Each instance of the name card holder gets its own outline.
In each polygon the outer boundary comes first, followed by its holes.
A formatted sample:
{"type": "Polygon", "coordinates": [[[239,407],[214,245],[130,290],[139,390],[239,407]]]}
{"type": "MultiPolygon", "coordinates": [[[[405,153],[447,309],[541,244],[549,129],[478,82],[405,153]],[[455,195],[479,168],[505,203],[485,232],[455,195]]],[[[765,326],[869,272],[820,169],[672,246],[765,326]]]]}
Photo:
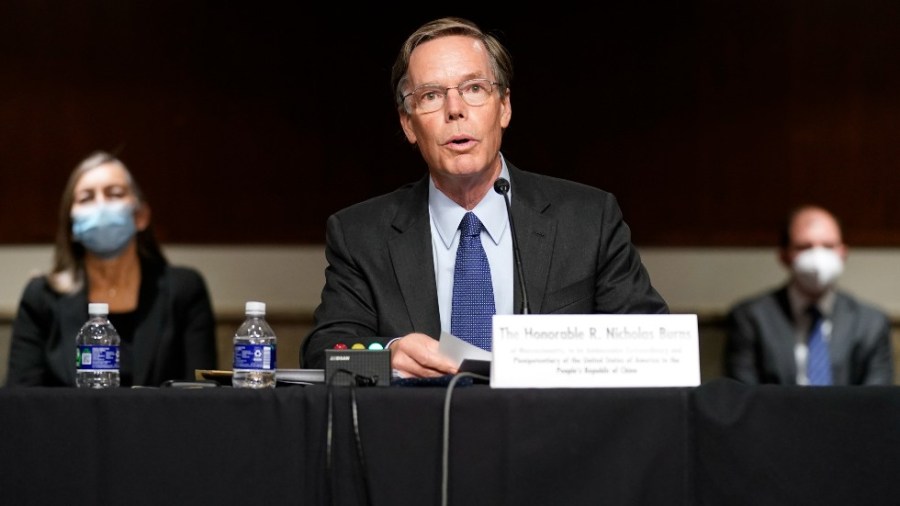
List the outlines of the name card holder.
{"type": "Polygon", "coordinates": [[[696,386],[700,384],[699,349],[697,318],[695,314],[659,315],[591,315],[494,315],[493,320],[493,352],[490,380],[491,387],[500,388],[669,387],[696,386]]]}

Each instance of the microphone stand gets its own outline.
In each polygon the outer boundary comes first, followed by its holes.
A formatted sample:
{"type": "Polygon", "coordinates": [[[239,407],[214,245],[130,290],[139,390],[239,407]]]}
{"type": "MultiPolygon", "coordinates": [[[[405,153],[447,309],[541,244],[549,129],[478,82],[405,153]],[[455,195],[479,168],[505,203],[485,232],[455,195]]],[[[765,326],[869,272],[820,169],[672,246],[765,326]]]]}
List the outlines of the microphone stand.
{"type": "Polygon", "coordinates": [[[509,181],[504,178],[498,178],[494,184],[495,191],[504,197],[512,239],[514,259],[521,293],[522,308],[520,314],[530,314],[527,291],[526,288],[524,274],[521,261],[521,256],[518,244],[516,232],[508,194],[510,187],[509,181]]]}

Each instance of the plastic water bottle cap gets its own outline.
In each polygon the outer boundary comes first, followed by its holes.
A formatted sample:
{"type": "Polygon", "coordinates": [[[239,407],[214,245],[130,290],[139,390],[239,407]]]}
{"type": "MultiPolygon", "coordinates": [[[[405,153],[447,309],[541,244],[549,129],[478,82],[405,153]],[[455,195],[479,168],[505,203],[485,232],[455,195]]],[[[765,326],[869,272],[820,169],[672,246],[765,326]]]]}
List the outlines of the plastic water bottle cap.
{"type": "Polygon", "coordinates": [[[107,315],[109,311],[108,307],[108,303],[89,303],[88,311],[90,315],[98,314],[107,315]]]}
{"type": "Polygon", "coordinates": [[[264,302],[252,301],[248,301],[245,305],[245,314],[265,314],[266,306],[264,302]]]}

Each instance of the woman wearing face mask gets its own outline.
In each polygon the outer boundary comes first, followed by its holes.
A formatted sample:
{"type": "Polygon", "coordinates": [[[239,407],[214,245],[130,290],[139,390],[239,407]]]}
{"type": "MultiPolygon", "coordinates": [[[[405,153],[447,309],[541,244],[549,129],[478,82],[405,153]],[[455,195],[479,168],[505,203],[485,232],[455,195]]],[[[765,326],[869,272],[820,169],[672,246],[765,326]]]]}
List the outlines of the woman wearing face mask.
{"type": "Polygon", "coordinates": [[[62,196],[52,271],[48,274],[32,278],[24,290],[13,326],[6,386],[75,386],[75,335],[88,317],[88,302],[105,302],[109,304],[110,319],[120,334],[120,377],[122,386],[157,386],[169,379],[194,380],[194,369],[213,369],[216,364],[215,322],[207,287],[200,273],[190,268],[171,266],[167,261],[153,235],[150,208],[125,165],[110,153],[96,152],[81,162],[71,175],[62,196]]]}
{"type": "Polygon", "coordinates": [[[889,385],[893,383],[893,369],[890,320],[882,310],[838,288],[837,283],[843,271],[847,253],[838,221],[829,211],[817,206],[801,206],[790,214],[781,235],[779,259],[789,274],[788,281],[783,285],[737,303],[728,314],[724,369],[726,376],[751,384],[767,383],[797,385],[889,385]]]}

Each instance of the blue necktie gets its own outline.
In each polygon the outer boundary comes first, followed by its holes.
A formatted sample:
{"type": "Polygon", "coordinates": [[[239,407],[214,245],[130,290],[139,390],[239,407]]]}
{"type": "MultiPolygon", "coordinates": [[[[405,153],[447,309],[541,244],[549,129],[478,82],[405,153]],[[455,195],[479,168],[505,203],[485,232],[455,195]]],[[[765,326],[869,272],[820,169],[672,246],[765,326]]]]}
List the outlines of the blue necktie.
{"type": "Polygon", "coordinates": [[[807,373],[810,385],[815,385],[820,386],[832,384],[831,364],[828,347],[828,343],[824,340],[823,325],[824,319],[821,313],[815,305],[809,307],[809,313],[812,319],[812,325],[808,340],[807,373]]]}
{"type": "Polygon", "coordinates": [[[482,224],[472,212],[467,212],[460,224],[461,234],[457,252],[454,276],[451,319],[451,333],[460,338],[485,350],[491,351],[492,317],[495,313],[495,305],[489,264],[481,242],[480,233],[483,228],[482,224]]]}

